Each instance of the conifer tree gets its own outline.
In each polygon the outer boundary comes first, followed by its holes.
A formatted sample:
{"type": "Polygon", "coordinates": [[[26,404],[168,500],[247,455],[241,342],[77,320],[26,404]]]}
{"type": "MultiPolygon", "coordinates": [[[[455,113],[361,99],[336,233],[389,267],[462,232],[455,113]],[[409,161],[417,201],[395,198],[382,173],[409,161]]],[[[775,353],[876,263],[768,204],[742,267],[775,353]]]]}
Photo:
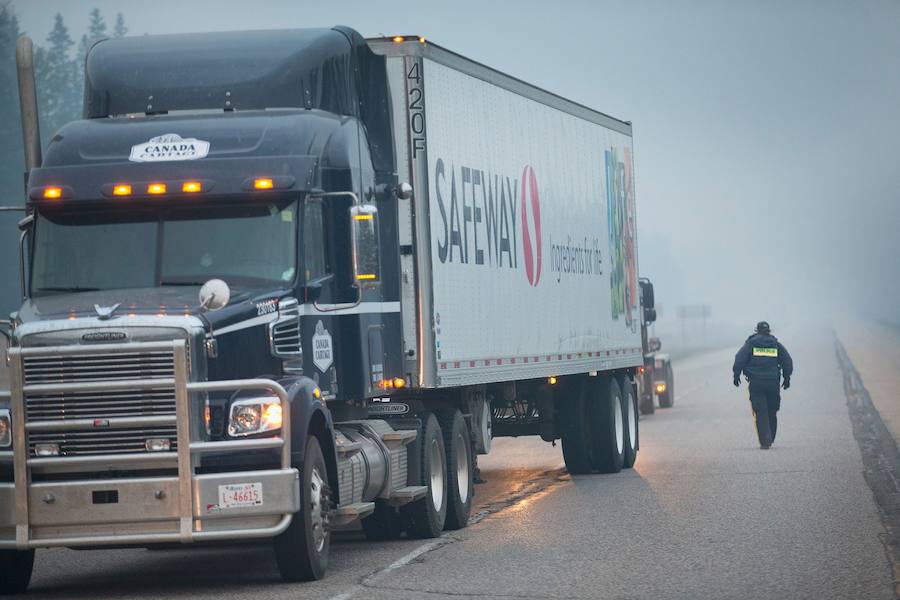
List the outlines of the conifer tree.
{"type": "MultiPolygon", "coordinates": [[[[24,167],[17,87],[15,56],[16,39],[21,35],[15,14],[9,3],[0,2],[0,192],[0,205],[22,205],[24,201],[23,173],[24,167]]],[[[0,286],[0,318],[6,318],[20,300],[17,276],[18,253],[16,221],[23,216],[19,212],[0,213],[0,281],[6,282],[0,286]]]]}
{"type": "Polygon", "coordinates": [[[94,8],[90,13],[88,31],[82,35],[78,51],[79,61],[79,69],[83,68],[85,58],[89,50],[94,43],[99,40],[107,37],[107,26],[98,8],[94,8]]]}
{"type": "Polygon", "coordinates": [[[45,147],[54,134],[66,123],[80,117],[83,93],[80,86],[79,67],[76,60],[72,60],[71,53],[74,43],[60,13],[54,16],[54,26],[47,38],[47,46],[39,49],[35,55],[36,71],[42,139],[45,147]]]}
{"type": "Polygon", "coordinates": [[[117,13],[115,22],[113,32],[114,37],[122,37],[126,35],[129,29],[125,26],[123,14],[121,13],[117,13]]]}

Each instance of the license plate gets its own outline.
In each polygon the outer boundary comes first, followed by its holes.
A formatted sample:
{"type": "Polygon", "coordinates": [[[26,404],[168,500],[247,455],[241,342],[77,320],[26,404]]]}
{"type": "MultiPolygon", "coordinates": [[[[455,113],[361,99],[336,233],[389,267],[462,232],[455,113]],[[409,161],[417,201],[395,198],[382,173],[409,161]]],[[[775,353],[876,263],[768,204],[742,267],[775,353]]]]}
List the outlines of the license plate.
{"type": "Polygon", "coordinates": [[[220,485],[218,489],[219,502],[217,506],[221,509],[236,508],[254,507],[263,505],[263,491],[261,483],[247,483],[220,485]]]}

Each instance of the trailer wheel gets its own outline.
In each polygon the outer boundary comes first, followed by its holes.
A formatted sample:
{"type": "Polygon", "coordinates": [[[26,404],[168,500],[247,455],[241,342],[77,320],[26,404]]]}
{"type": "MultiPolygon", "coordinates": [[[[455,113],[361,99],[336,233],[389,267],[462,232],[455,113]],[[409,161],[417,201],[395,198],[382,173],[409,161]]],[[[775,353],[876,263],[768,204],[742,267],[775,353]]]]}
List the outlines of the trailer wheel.
{"type": "Polygon", "coordinates": [[[637,457],[639,445],[639,421],[637,408],[637,404],[634,387],[628,379],[621,379],[620,384],[622,395],[623,414],[625,418],[625,438],[623,464],[623,468],[631,468],[635,464],[637,457]]]}
{"type": "Polygon", "coordinates": [[[428,412],[420,432],[420,466],[421,480],[429,489],[425,497],[402,507],[401,514],[404,518],[407,533],[411,537],[423,539],[438,537],[442,532],[446,518],[448,499],[446,469],[447,461],[441,428],[434,414],[428,412]]]}
{"type": "Polygon", "coordinates": [[[306,446],[304,461],[300,473],[300,510],[296,513],[287,530],[276,538],[274,543],[277,565],[283,579],[290,582],[319,580],[323,577],[328,564],[328,556],[330,544],[330,531],[328,525],[328,513],[331,505],[326,466],[318,439],[314,436],[310,436],[306,446]]]}
{"type": "Polygon", "coordinates": [[[439,420],[444,436],[444,443],[447,459],[447,511],[444,529],[449,530],[461,529],[467,526],[471,510],[474,487],[473,475],[474,471],[471,438],[469,429],[463,416],[458,409],[439,412],[439,420]]]}
{"type": "Polygon", "coordinates": [[[35,551],[31,550],[22,551],[16,550],[0,550],[0,595],[9,595],[23,593],[28,589],[32,575],[35,551]]]}
{"type": "Polygon", "coordinates": [[[362,528],[366,538],[371,541],[382,541],[395,540],[400,538],[403,532],[403,522],[397,509],[387,504],[380,502],[376,502],[375,511],[369,516],[361,520],[362,528]]]}
{"type": "Polygon", "coordinates": [[[623,410],[622,393],[621,388],[614,378],[608,378],[600,385],[600,393],[591,404],[591,408],[593,427],[592,443],[593,467],[601,473],[617,473],[623,468],[626,437],[626,424],[623,410]]]}
{"type": "Polygon", "coordinates": [[[666,368],[666,391],[659,395],[659,402],[660,408],[671,408],[674,404],[673,374],[670,362],[666,368]]]}
{"type": "Polygon", "coordinates": [[[561,398],[557,396],[557,401],[561,400],[559,407],[563,456],[567,470],[571,475],[591,473],[591,423],[589,405],[588,392],[593,386],[589,383],[575,380],[567,384],[562,390],[561,398]]]}

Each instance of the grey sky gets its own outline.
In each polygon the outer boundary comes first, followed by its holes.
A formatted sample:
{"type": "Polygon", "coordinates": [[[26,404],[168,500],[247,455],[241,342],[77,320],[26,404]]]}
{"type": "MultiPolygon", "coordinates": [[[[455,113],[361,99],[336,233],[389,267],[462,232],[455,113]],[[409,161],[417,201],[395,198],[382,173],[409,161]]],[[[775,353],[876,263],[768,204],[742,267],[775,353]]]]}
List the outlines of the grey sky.
{"type": "Polygon", "coordinates": [[[900,321],[894,310],[900,303],[900,167],[900,4],[896,0],[855,2],[469,2],[318,2],[278,0],[250,2],[14,0],[22,28],[42,42],[56,12],[61,12],[76,39],[86,27],[88,10],[97,5],[111,26],[116,12],[124,13],[130,34],[318,26],[346,23],[366,35],[414,33],[552,91],[634,123],[641,272],[657,281],[659,301],[669,309],[680,303],[709,302],[718,317],[779,320],[849,305],[900,321]]]}

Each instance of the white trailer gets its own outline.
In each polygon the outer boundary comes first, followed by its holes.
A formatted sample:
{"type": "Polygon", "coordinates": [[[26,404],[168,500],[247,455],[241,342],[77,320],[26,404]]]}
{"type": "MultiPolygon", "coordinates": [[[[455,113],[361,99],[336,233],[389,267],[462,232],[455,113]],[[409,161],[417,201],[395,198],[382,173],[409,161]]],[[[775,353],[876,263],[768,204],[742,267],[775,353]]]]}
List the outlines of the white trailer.
{"type": "Polygon", "coordinates": [[[562,437],[568,469],[573,472],[614,471],[635,461],[638,439],[633,376],[643,362],[641,327],[644,318],[638,282],[633,157],[631,125],[565,99],[415,37],[368,41],[375,52],[386,56],[399,178],[415,189],[413,201],[400,204],[399,235],[404,356],[413,394],[425,404],[459,396],[463,412],[470,414],[477,450],[487,452],[490,435],[542,435],[548,442],[562,437]]]}

